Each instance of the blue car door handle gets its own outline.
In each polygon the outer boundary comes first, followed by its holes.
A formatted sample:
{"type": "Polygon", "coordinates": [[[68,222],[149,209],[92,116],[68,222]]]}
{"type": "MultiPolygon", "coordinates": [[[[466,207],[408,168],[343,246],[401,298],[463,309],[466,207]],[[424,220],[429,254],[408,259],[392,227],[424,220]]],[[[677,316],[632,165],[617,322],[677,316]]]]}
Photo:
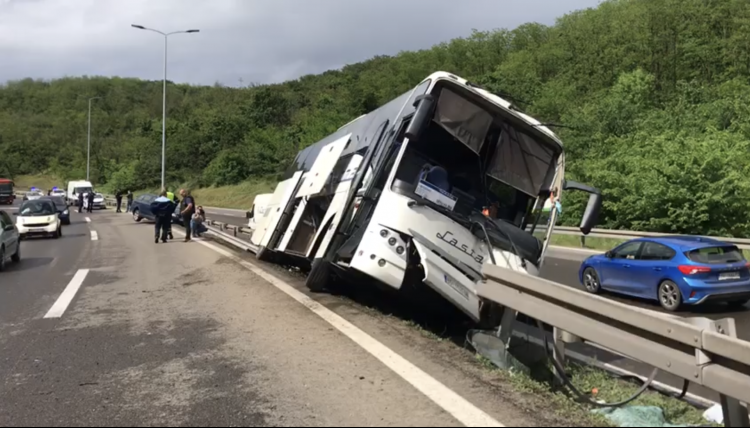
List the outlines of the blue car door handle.
{"type": "Polygon", "coordinates": [[[653,270],[656,271],[662,271],[662,268],[660,267],[654,267],[653,270]]]}

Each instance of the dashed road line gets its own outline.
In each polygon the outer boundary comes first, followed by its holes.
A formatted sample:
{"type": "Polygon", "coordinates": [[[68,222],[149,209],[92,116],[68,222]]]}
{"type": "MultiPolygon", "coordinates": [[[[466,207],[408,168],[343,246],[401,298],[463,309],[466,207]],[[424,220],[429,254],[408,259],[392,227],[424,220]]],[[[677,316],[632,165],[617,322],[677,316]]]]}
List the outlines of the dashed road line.
{"type": "Polygon", "coordinates": [[[91,219],[88,217],[86,217],[85,220],[87,223],[91,223],[91,219]]]}
{"type": "Polygon", "coordinates": [[[77,271],[73,278],[55,303],[49,311],[44,317],[44,319],[61,318],[67,309],[82,285],[89,272],[89,269],[82,269],[77,271]]]}
{"type": "MultiPolygon", "coordinates": [[[[261,277],[320,317],[378,360],[423,394],[446,412],[466,426],[475,427],[505,427],[501,423],[401,356],[368,334],[314,300],[272,275],[224,249],[205,241],[195,241],[232,260],[261,277]]],[[[179,231],[174,234],[185,236],[179,231]]]]}
{"type": "Polygon", "coordinates": [[[97,231],[91,231],[91,240],[94,241],[98,241],[99,237],[97,231]]]}

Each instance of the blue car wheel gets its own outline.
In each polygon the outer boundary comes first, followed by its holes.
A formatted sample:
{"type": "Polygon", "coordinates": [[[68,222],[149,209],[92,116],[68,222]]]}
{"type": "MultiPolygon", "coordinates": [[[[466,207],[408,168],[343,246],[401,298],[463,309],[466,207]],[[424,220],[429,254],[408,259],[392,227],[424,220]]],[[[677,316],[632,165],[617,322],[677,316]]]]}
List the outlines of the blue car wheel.
{"type": "Polygon", "coordinates": [[[658,295],[661,306],[669,312],[675,312],[679,310],[683,303],[683,296],[677,284],[670,280],[664,280],[659,286],[658,295]]]}
{"type": "Polygon", "coordinates": [[[599,294],[601,291],[601,284],[597,273],[595,269],[591,267],[587,267],[583,273],[583,284],[585,289],[590,293],[595,294],[599,294]]]}

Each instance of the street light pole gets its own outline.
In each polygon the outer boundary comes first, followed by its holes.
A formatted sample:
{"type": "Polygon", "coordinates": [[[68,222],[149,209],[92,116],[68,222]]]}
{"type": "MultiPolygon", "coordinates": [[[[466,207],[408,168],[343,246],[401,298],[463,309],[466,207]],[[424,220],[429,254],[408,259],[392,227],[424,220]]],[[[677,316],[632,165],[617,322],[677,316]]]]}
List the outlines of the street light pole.
{"type": "Polygon", "coordinates": [[[88,99],[88,121],[87,144],[87,171],[86,180],[90,182],[90,166],[91,132],[91,108],[93,100],[103,98],[101,97],[93,97],[88,99]]]}
{"type": "Polygon", "coordinates": [[[149,28],[139,25],[132,24],[131,26],[137,29],[155,32],[163,36],[164,38],[164,63],[163,72],[164,70],[163,79],[163,104],[162,127],[162,158],[161,185],[162,189],[166,189],[165,184],[166,145],[166,112],[167,108],[166,103],[167,79],[167,64],[168,42],[168,36],[175,34],[186,33],[197,33],[201,30],[195,29],[166,33],[155,29],[149,28]]]}

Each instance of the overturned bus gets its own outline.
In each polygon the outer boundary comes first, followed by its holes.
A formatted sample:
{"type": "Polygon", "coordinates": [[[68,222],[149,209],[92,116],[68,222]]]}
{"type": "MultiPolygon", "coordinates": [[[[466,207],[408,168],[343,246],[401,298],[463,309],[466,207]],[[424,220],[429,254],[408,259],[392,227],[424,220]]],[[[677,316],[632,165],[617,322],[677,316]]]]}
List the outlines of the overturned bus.
{"type": "Polygon", "coordinates": [[[564,179],[564,148],[558,137],[549,129],[498,96],[453,74],[437,71],[405,94],[341,127],[338,131],[300,152],[267,202],[251,238],[260,260],[291,259],[311,269],[305,283],[311,291],[323,291],[334,276],[363,275],[393,289],[401,290],[425,284],[480,324],[498,325],[501,309],[480,299],[474,289],[483,278],[483,266],[489,263],[537,276],[540,271],[558,213],[554,208],[547,219],[539,214],[553,191],[578,190],[591,194],[580,226],[585,235],[595,226],[602,202],[599,190],[564,179]]]}

